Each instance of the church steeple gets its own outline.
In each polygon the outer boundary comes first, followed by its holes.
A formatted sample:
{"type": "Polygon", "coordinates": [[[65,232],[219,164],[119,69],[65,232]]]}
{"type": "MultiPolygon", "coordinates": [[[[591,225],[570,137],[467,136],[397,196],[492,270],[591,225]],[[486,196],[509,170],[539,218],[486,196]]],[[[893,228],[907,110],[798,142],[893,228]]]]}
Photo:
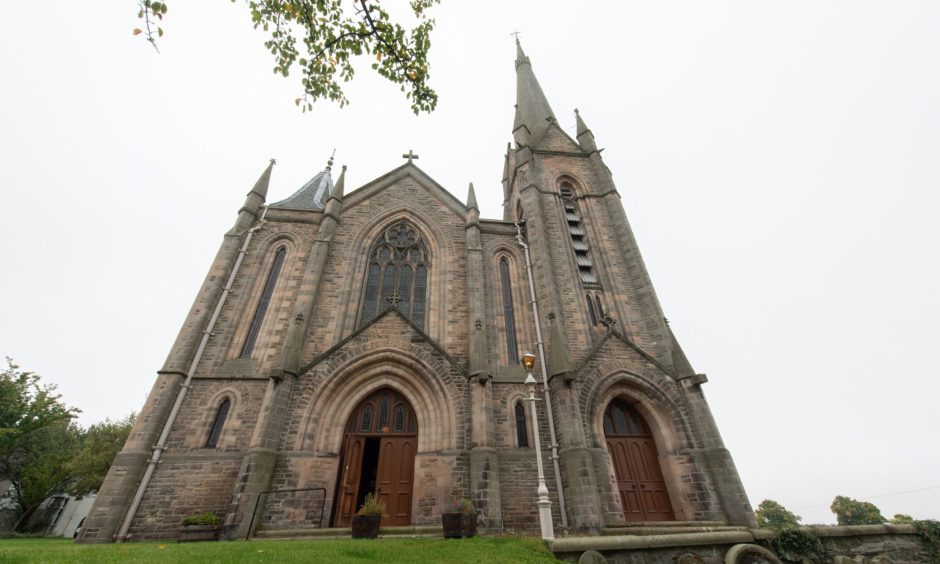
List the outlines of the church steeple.
{"type": "Polygon", "coordinates": [[[525,56],[517,36],[516,40],[517,50],[517,58],[515,63],[517,76],[516,114],[513,127],[513,133],[517,144],[522,145],[538,142],[548,128],[550,123],[557,120],[534,73],[528,56],[525,56]],[[527,135],[520,135],[524,126],[527,135]]]}

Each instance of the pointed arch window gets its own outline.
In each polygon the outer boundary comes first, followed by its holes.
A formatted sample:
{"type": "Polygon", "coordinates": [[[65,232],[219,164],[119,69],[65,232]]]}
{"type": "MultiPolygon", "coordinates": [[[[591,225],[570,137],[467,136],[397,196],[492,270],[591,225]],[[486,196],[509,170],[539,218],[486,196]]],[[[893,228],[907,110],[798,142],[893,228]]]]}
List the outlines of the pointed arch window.
{"type": "Polygon", "coordinates": [[[225,399],[220,405],[217,412],[205,446],[207,448],[216,448],[226,419],[232,402],[228,399],[225,399]]]}
{"type": "Polygon", "coordinates": [[[604,310],[601,302],[600,293],[589,293],[586,294],[586,301],[592,325],[596,326],[604,324],[607,315],[604,310]]]}
{"type": "Polygon", "coordinates": [[[427,247],[416,228],[406,221],[400,221],[387,228],[372,245],[370,251],[359,322],[358,326],[361,327],[373,319],[390,305],[395,305],[403,315],[424,330],[425,325],[428,276],[430,257],[427,247]]]}
{"type": "Polygon", "coordinates": [[[565,217],[581,281],[588,285],[597,285],[599,282],[594,272],[594,268],[578,208],[574,198],[574,191],[572,185],[567,182],[563,182],[559,189],[564,210],[565,217]]]}
{"type": "Polygon", "coordinates": [[[286,255],[286,247],[280,247],[276,253],[261,296],[254,315],[240,355],[241,359],[250,357],[260,331],[260,329],[270,302],[286,255]]]}
{"type": "Polygon", "coordinates": [[[522,401],[516,403],[514,410],[516,430],[517,446],[521,448],[525,448],[529,447],[525,411],[522,401]]]}
{"type": "Polygon", "coordinates": [[[515,363],[519,359],[514,318],[514,314],[509,267],[508,262],[506,258],[501,258],[499,262],[500,277],[502,294],[504,325],[506,334],[507,354],[507,359],[509,363],[515,363]]]}

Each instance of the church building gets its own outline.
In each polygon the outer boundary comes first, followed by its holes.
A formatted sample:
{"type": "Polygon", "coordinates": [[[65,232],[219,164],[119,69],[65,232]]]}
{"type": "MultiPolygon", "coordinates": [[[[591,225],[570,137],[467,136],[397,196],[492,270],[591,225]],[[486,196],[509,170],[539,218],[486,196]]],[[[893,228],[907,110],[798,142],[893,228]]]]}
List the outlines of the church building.
{"type": "Polygon", "coordinates": [[[367,493],[375,492],[386,508],[382,526],[440,525],[442,513],[465,497],[477,506],[483,531],[533,532],[538,530],[536,438],[540,439],[554,525],[559,534],[594,534],[633,523],[666,522],[754,526],[754,516],[732,459],[721,438],[702,390],[707,379],[693,370],[666,321],[610,173],[584,120],[578,115],[575,139],[561,129],[521,47],[517,47],[516,111],[503,172],[503,218],[481,219],[472,184],[463,202],[420,169],[413,160],[353,190],[330,164],[287,199],[266,203],[273,160],[254,185],[227,233],[124,447],[111,468],[80,533],[80,543],[174,538],[186,516],[212,511],[223,520],[223,538],[245,538],[267,532],[346,527],[367,493]],[[537,401],[530,401],[520,355],[534,352],[537,401]]]}

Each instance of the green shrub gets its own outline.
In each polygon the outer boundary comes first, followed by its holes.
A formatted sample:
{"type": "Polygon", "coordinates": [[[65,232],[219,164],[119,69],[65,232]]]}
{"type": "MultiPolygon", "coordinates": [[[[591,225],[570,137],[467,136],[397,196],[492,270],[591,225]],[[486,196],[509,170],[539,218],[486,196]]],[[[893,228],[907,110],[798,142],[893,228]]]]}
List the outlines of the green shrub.
{"type": "Polygon", "coordinates": [[[940,562],[940,521],[934,520],[915,520],[913,524],[917,533],[925,545],[931,562],[940,562]]]}
{"type": "Polygon", "coordinates": [[[215,514],[207,511],[206,513],[196,514],[189,516],[182,521],[182,526],[213,526],[220,525],[223,520],[215,514]]]}
{"type": "Polygon", "coordinates": [[[773,539],[769,541],[771,549],[784,561],[801,562],[806,559],[812,562],[827,562],[824,546],[814,531],[797,528],[789,528],[778,531],[773,539]]]}
{"type": "Polygon", "coordinates": [[[798,527],[801,517],[789,511],[781,504],[773,500],[766,499],[760,503],[755,511],[758,525],[761,528],[769,529],[777,531],[790,528],[798,527]]]}
{"type": "Polygon", "coordinates": [[[478,512],[474,505],[472,501],[466,498],[463,498],[456,503],[452,508],[452,512],[458,513],[472,517],[478,516],[478,512]]]}
{"type": "Polygon", "coordinates": [[[385,511],[384,505],[378,499],[374,493],[368,493],[365,497],[362,505],[357,512],[357,515],[362,516],[379,516],[384,515],[385,511]]]}

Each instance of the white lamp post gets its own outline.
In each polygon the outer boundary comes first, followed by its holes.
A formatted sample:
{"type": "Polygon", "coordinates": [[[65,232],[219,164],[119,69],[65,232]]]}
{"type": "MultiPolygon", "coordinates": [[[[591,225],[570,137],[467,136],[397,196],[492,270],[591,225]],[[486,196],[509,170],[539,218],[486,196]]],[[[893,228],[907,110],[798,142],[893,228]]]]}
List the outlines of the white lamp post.
{"type": "Polygon", "coordinates": [[[536,453],[538,477],[538,486],[537,490],[541,535],[543,540],[553,540],[554,538],[550,499],[548,489],[545,482],[542,455],[540,445],[538,420],[537,415],[535,389],[536,381],[532,374],[536,356],[528,352],[522,355],[522,363],[528,374],[525,383],[528,389],[529,395],[526,401],[530,402],[534,442],[534,446],[536,453]]]}

